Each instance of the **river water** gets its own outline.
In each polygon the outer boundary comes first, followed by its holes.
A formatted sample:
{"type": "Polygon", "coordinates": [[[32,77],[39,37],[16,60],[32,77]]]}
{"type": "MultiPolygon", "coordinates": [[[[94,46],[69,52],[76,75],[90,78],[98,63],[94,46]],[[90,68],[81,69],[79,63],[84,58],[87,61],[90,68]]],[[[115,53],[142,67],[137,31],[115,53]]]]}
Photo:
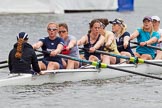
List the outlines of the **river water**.
{"type": "MultiPolygon", "coordinates": [[[[71,82],[67,82],[60,84],[48,84],[37,86],[24,86],[2,87],[0,89],[0,107],[3,108],[59,108],[108,108],[145,108],[162,108],[162,81],[154,79],[147,78],[140,76],[129,76],[110,80],[99,80],[89,81],[71,82]]],[[[40,38],[47,35],[46,28],[48,22],[55,21],[59,23],[62,22],[66,22],[69,26],[69,30],[70,34],[74,35],[78,38],[87,33],[88,29],[88,24],[92,19],[97,18],[101,18],[103,17],[112,20],[116,18],[122,18],[128,26],[128,30],[131,34],[138,26],[139,28],[142,24],[142,17],[147,16],[157,15],[162,18],[161,9],[162,0],[135,0],[135,12],[123,12],[121,13],[112,11],[100,12],[77,13],[59,14],[1,14],[0,17],[0,38],[1,42],[0,61],[7,60],[8,53],[13,46],[13,43],[16,42],[16,36],[18,32],[22,31],[26,31],[29,35],[29,43],[33,44],[40,38]]],[[[5,76],[9,73],[7,68],[5,68],[0,70],[0,75],[1,77],[5,76]]],[[[108,25],[107,29],[111,30],[111,25],[108,25]]],[[[157,75],[158,77],[162,77],[162,75],[157,75]]]]}

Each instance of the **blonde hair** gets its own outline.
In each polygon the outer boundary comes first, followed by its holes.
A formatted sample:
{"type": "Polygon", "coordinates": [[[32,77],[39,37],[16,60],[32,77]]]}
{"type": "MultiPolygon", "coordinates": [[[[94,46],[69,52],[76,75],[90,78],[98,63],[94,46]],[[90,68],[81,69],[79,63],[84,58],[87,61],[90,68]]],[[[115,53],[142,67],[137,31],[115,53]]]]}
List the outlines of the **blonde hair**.
{"type": "MultiPolygon", "coordinates": [[[[151,26],[150,37],[151,39],[152,35],[152,34],[154,30],[153,25],[151,26]]],[[[144,28],[143,24],[142,27],[141,27],[143,31],[145,31],[144,28]]]]}
{"type": "Polygon", "coordinates": [[[48,23],[47,27],[48,29],[49,25],[53,25],[52,24],[56,25],[56,28],[58,28],[58,24],[54,22],[49,22],[51,23],[48,23]]]}
{"type": "Polygon", "coordinates": [[[120,26],[122,30],[121,29],[120,35],[122,35],[126,32],[127,28],[127,26],[121,18],[118,18],[118,21],[119,19],[121,23],[120,26]]]}
{"type": "Polygon", "coordinates": [[[17,47],[15,55],[15,58],[20,59],[22,56],[23,44],[25,40],[23,38],[19,38],[17,43],[17,47]]]}
{"type": "Polygon", "coordinates": [[[121,29],[122,27],[121,34],[122,35],[126,32],[127,28],[127,25],[123,23],[122,25],[121,23],[121,29]]]}

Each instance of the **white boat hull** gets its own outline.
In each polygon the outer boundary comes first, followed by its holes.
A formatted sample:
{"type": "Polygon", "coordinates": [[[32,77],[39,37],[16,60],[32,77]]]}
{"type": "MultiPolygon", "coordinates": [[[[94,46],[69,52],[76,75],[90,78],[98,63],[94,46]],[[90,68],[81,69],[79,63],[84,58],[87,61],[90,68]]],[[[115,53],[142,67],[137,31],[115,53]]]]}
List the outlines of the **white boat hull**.
{"type": "MultiPolygon", "coordinates": [[[[44,71],[48,73],[44,75],[40,75],[22,74],[18,75],[13,74],[6,78],[0,80],[0,86],[18,85],[39,85],[47,83],[62,83],[66,81],[71,81],[73,82],[85,80],[103,79],[108,79],[120,77],[125,76],[132,75],[131,73],[123,72],[125,71],[120,71],[112,69],[107,68],[105,69],[70,69],[54,70],[50,70],[44,71]]],[[[158,66],[151,65],[145,64],[140,64],[136,66],[137,65],[131,64],[123,64],[119,65],[110,65],[119,69],[120,68],[128,70],[133,71],[140,73],[153,73],[157,74],[162,73],[162,67],[158,66]]],[[[153,61],[157,63],[158,62],[162,63],[162,61],[153,61]]]]}

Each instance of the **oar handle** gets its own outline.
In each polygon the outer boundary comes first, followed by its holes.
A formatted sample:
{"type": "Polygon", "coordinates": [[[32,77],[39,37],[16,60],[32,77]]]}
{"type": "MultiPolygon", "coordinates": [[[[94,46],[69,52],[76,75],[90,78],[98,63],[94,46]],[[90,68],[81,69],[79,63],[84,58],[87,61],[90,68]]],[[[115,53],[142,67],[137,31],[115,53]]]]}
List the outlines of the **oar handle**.
{"type": "MultiPolygon", "coordinates": [[[[151,48],[153,49],[162,51],[162,48],[150,45],[145,45],[146,47],[151,48]]],[[[129,43],[140,45],[140,43],[136,42],[131,42],[129,43]]]]}

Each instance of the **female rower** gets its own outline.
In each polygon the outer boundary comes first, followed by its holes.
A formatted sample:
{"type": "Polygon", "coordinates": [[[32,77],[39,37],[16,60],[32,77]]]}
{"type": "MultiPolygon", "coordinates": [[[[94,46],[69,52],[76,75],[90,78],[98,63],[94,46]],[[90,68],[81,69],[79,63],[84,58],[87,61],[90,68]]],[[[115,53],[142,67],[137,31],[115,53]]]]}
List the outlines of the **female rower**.
{"type": "Polygon", "coordinates": [[[84,56],[85,59],[92,61],[97,61],[101,60],[101,54],[99,54],[95,53],[95,50],[102,50],[102,47],[104,43],[104,36],[102,36],[99,32],[100,26],[101,28],[101,23],[100,21],[95,19],[96,20],[92,20],[89,24],[89,29],[91,30],[89,30],[87,35],[83,36],[79,41],[78,39],[78,45],[81,46],[79,45],[84,45],[84,48],[89,49],[88,51],[85,51],[84,56]]]}
{"type": "Polygon", "coordinates": [[[17,37],[17,42],[18,43],[14,44],[14,48],[10,51],[9,55],[8,59],[9,57],[9,62],[8,62],[10,73],[27,73],[34,74],[34,73],[45,74],[42,72],[40,72],[40,67],[39,69],[37,57],[34,50],[30,44],[28,42],[27,44],[28,38],[28,34],[24,32],[20,32],[17,37]],[[31,66],[32,64],[32,68],[31,66]]]}
{"type": "MultiPolygon", "coordinates": [[[[59,26],[59,33],[60,37],[64,40],[65,43],[64,48],[62,52],[62,54],[64,54],[74,57],[79,58],[79,50],[77,44],[76,38],[73,36],[68,34],[68,25],[65,23],[60,23],[59,26]]],[[[74,69],[79,68],[79,63],[78,61],[74,61],[69,59],[62,59],[63,63],[63,66],[68,69],[74,69]]]]}
{"type": "Polygon", "coordinates": [[[160,37],[159,33],[154,31],[153,28],[152,22],[152,18],[148,16],[147,16],[143,18],[143,24],[142,28],[139,28],[132,33],[130,39],[130,40],[134,40],[132,39],[137,38],[137,40],[140,45],[138,47],[137,45],[135,56],[141,58],[145,60],[150,60],[155,58],[155,50],[146,46],[147,45],[151,45],[156,46],[157,42],[160,37]]]}
{"type": "MultiPolygon", "coordinates": [[[[99,18],[101,19],[97,19],[101,22],[100,34],[104,36],[105,38],[104,51],[109,52],[111,53],[120,55],[119,51],[118,51],[115,38],[113,32],[109,31],[108,31],[104,28],[109,24],[108,19],[104,18],[99,18]]],[[[115,57],[110,56],[106,55],[102,55],[102,62],[108,64],[115,64],[116,62],[116,61],[120,61],[120,59],[115,57]],[[119,59],[119,60],[116,60],[118,59],[119,59]]]]}
{"type": "MultiPolygon", "coordinates": [[[[162,42],[161,44],[162,40],[162,29],[160,29],[160,18],[157,16],[152,16],[152,18],[151,16],[152,20],[154,31],[157,31],[160,35],[160,39],[158,41],[157,47],[158,47],[162,48],[162,42]]],[[[156,60],[161,59],[162,59],[162,51],[158,50],[156,51],[156,55],[155,59],[158,59],[156,60]]]]}
{"type": "MultiPolygon", "coordinates": [[[[132,49],[131,51],[129,40],[130,36],[129,32],[126,31],[127,27],[125,23],[124,25],[124,21],[120,19],[115,19],[114,21],[110,21],[110,24],[112,24],[112,31],[115,35],[117,45],[118,51],[119,51],[121,55],[130,57],[133,56],[134,56],[132,49]]],[[[117,63],[125,61],[123,59],[119,60],[120,59],[117,59],[117,63]]]]}
{"type": "Polygon", "coordinates": [[[63,49],[64,43],[63,39],[57,36],[58,32],[58,27],[57,23],[53,22],[52,22],[48,24],[47,28],[48,36],[43,38],[39,39],[39,41],[33,45],[34,50],[35,49],[39,49],[41,47],[43,51],[47,51],[51,53],[50,54],[46,53],[45,52],[43,60],[39,62],[40,69],[43,70],[47,70],[45,69],[49,70],[62,69],[63,67],[62,61],[60,56],[59,58],[57,55],[57,54],[61,53],[62,49],[63,49]]]}

